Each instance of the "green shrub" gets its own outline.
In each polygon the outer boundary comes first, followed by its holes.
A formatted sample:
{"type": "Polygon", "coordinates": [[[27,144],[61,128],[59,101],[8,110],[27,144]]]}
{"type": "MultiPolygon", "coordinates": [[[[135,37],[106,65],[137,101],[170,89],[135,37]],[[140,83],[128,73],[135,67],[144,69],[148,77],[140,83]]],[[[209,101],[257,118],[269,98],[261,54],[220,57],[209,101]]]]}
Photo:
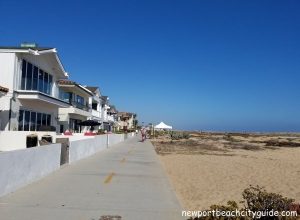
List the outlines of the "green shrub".
{"type": "Polygon", "coordinates": [[[98,129],[97,133],[98,135],[105,134],[105,131],[102,129],[98,129]]]}
{"type": "Polygon", "coordinates": [[[184,132],[172,131],[170,134],[171,139],[173,140],[188,139],[190,136],[190,134],[186,132],[184,132]]]}
{"type": "Polygon", "coordinates": [[[254,211],[269,210],[284,211],[289,210],[294,200],[282,196],[282,195],[274,193],[268,193],[263,187],[255,186],[257,187],[251,186],[249,188],[245,189],[243,193],[243,197],[246,203],[246,206],[249,210],[254,211]]]}
{"type": "MultiPolygon", "coordinates": [[[[235,201],[228,201],[226,205],[212,205],[208,211],[218,210],[221,211],[233,211],[237,210],[241,211],[245,211],[249,210],[253,212],[262,211],[270,211],[272,210],[280,212],[283,211],[298,211],[298,216],[300,213],[300,204],[293,204],[293,199],[286,198],[279,194],[267,192],[263,187],[256,186],[256,187],[250,185],[250,187],[245,189],[242,194],[244,201],[241,203],[244,203],[244,207],[240,209],[235,201]]],[[[189,218],[189,220],[248,220],[252,219],[250,216],[246,217],[222,217],[210,216],[208,217],[203,217],[189,218]]],[[[272,220],[297,219],[297,217],[280,217],[262,216],[259,220],[272,220]]]]}

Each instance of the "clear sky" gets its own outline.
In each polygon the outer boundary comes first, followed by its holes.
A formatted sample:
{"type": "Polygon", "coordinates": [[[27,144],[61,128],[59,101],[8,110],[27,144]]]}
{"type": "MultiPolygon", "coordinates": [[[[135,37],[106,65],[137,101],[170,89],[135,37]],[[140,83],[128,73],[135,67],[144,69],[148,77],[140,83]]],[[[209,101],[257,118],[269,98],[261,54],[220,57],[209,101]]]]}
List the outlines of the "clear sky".
{"type": "Polygon", "coordinates": [[[139,122],[156,123],[163,121],[178,129],[201,130],[260,131],[300,131],[300,1],[286,0],[183,0],[161,1],[151,0],[147,1],[139,0],[72,1],[54,0],[49,1],[31,0],[24,1],[0,0],[0,44],[4,46],[15,46],[24,41],[37,43],[41,46],[49,46],[56,47],[66,69],[70,74],[71,79],[85,85],[100,86],[103,94],[110,96],[111,101],[119,110],[139,113],[139,122]]]}

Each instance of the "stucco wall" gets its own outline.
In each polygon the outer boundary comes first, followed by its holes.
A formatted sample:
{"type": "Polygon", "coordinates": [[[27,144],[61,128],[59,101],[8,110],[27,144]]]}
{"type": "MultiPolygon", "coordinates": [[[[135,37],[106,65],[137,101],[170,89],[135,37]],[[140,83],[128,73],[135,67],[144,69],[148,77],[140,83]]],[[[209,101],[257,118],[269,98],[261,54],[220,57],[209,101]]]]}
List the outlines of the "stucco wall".
{"type": "MultiPolygon", "coordinates": [[[[72,163],[76,161],[87,157],[96,153],[97,152],[104,150],[110,146],[124,141],[124,134],[107,134],[105,135],[98,135],[93,137],[93,138],[88,139],[74,140],[70,139],[70,147],[69,158],[69,162],[72,163]]],[[[133,137],[131,133],[129,135],[128,133],[128,138],[133,137]]]]}
{"type": "Polygon", "coordinates": [[[55,140],[56,133],[54,132],[39,132],[21,131],[0,131],[0,151],[10,151],[15,150],[26,149],[26,136],[32,134],[37,134],[38,136],[39,141],[43,135],[51,135],[53,138],[53,142],[55,142],[56,138],[55,140]]]}
{"type": "Polygon", "coordinates": [[[76,161],[87,157],[94,154],[99,151],[103,150],[107,148],[107,136],[105,135],[98,135],[92,138],[79,140],[74,141],[70,140],[69,157],[69,162],[72,163],[76,161]]]}
{"type": "Polygon", "coordinates": [[[0,152],[0,197],[30,183],[39,179],[56,170],[60,168],[60,164],[61,144],[53,144],[39,147],[20,150],[5,152],[0,152]]]}
{"type": "Polygon", "coordinates": [[[112,145],[119,143],[125,140],[124,138],[124,134],[111,134],[107,135],[109,136],[108,140],[108,144],[109,146],[112,145]]]}

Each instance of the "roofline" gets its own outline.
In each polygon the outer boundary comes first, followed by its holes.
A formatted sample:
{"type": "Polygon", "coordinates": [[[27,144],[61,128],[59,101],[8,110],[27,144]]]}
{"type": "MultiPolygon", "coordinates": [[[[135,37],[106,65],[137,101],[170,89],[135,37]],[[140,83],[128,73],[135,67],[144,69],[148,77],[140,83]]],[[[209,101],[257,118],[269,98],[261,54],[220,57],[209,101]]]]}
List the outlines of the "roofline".
{"type": "Polygon", "coordinates": [[[59,66],[66,77],[69,77],[68,73],[65,70],[63,66],[61,61],[60,60],[58,55],[57,52],[56,48],[55,48],[40,50],[32,48],[21,48],[17,49],[15,48],[11,49],[7,48],[7,49],[0,48],[0,52],[7,53],[27,53],[38,56],[39,55],[41,55],[49,53],[54,53],[55,55],[56,61],[58,62],[59,66]]]}
{"type": "Polygon", "coordinates": [[[91,91],[87,89],[83,86],[79,84],[76,85],[78,86],[82,89],[84,90],[92,96],[94,95],[92,91],[91,93],[91,91]]]}
{"type": "Polygon", "coordinates": [[[59,87],[60,86],[67,87],[71,87],[75,86],[81,89],[85,92],[89,94],[90,96],[94,96],[94,95],[91,91],[87,89],[83,86],[75,82],[68,80],[67,81],[73,82],[70,84],[64,84],[59,82],[60,80],[57,81],[59,87]]]}

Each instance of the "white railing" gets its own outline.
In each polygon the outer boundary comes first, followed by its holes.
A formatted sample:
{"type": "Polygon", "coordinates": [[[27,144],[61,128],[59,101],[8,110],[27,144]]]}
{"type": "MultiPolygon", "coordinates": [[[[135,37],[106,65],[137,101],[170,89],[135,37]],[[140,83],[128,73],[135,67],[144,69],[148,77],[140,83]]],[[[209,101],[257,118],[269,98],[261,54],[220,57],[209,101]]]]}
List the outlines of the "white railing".
{"type": "Polygon", "coordinates": [[[101,112],[100,112],[96,110],[92,109],[92,116],[94,117],[101,118],[101,112]]]}
{"type": "Polygon", "coordinates": [[[109,115],[107,117],[108,122],[109,121],[114,121],[114,117],[109,115]]]}

